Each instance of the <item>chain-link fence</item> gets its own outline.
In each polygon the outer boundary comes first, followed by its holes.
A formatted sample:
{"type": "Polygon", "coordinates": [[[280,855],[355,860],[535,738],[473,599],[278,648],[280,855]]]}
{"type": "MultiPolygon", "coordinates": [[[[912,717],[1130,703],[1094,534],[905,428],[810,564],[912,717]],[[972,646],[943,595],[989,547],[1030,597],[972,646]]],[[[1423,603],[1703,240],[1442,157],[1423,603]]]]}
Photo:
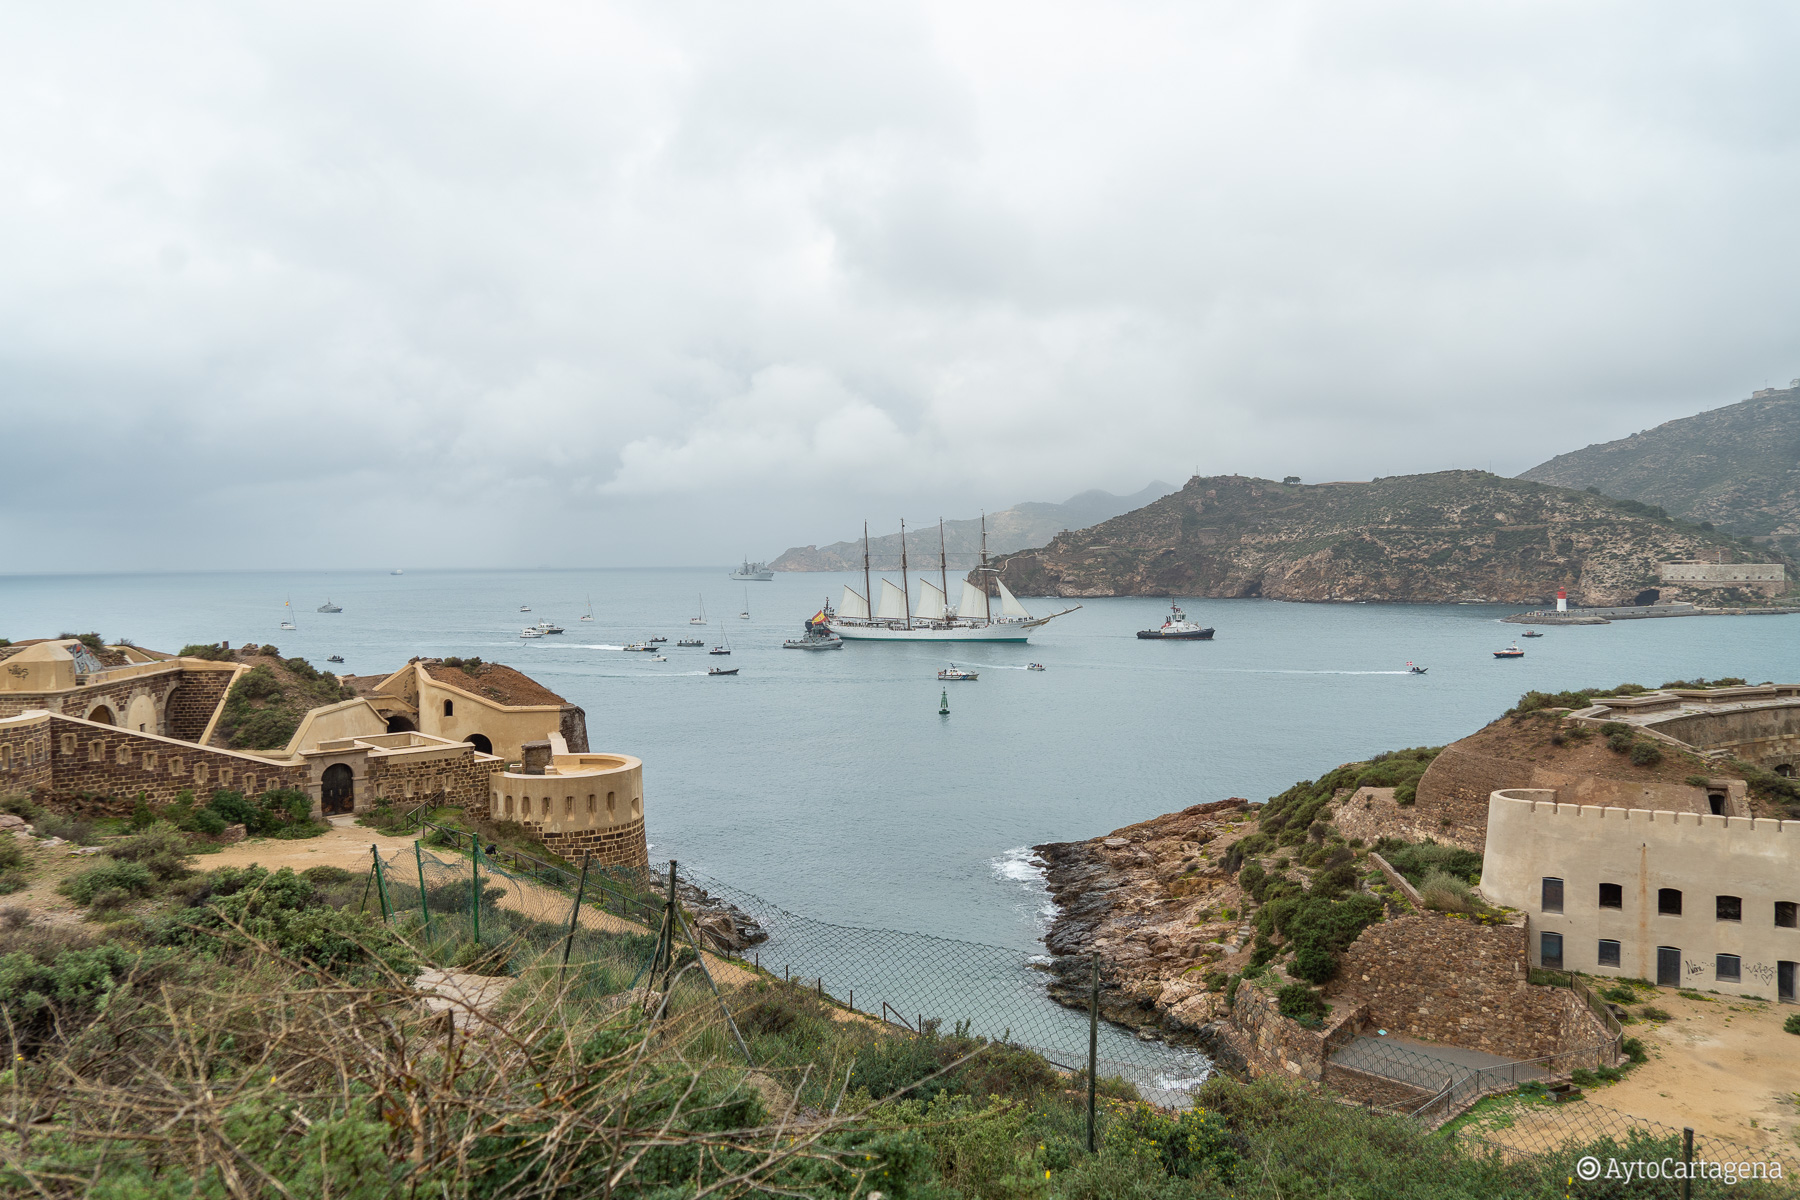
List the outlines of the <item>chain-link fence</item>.
{"type": "MultiPolygon", "coordinates": [[[[640,981],[676,940],[703,948],[720,985],[743,984],[761,977],[797,981],[837,1006],[908,1032],[955,1031],[1033,1050],[1064,1071],[1086,1072],[1092,1040],[1098,1076],[1129,1081],[1145,1099],[1179,1108],[1212,1068],[1200,1049],[1147,1038],[1052,999],[1046,956],[922,934],[842,925],[801,916],[717,879],[664,864],[647,868],[586,867],[584,873],[488,845],[468,832],[428,827],[423,841],[384,856],[376,853],[364,904],[422,933],[427,943],[451,954],[433,960],[499,973],[518,962],[554,951],[566,956],[572,994],[615,995],[640,981]],[[664,924],[673,890],[679,922],[672,934],[664,924]]],[[[1512,1157],[1543,1159],[1614,1145],[1620,1157],[1682,1155],[1682,1131],[1587,1101],[1563,1104],[1550,1086],[1576,1069],[1603,1066],[1605,1045],[1525,1061],[1485,1066],[1460,1063],[1402,1043],[1360,1038],[1333,1054],[1324,1081],[1347,1095],[1380,1096],[1368,1105],[1420,1122],[1472,1146],[1512,1157]]],[[[1786,1177],[1800,1170],[1792,1156],[1701,1135],[1694,1140],[1694,1156],[1732,1162],[1781,1159],[1786,1177]]]]}

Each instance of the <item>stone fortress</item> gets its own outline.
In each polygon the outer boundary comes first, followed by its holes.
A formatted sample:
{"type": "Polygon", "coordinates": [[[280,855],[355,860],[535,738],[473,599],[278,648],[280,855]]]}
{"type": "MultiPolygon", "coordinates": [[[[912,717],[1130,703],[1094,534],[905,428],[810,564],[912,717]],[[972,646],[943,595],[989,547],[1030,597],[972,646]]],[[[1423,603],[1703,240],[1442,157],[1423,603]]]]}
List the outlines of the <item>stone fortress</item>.
{"type": "Polygon", "coordinates": [[[383,805],[451,804],[483,819],[518,822],[559,854],[592,854],[601,865],[647,865],[641,762],[626,755],[589,753],[585,712],[511,667],[482,663],[476,675],[436,659],[414,659],[387,676],[344,679],[357,694],[307,711],[284,748],[255,751],[231,748],[218,733],[228,693],[253,667],[249,661],[176,656],[129,646],[95,648],[61,637],[0,646],[0,791],[26,793],[55,805],[89,810],[128,809],[140,798],[164,805],[186,790],[201,798],[222,787],[252,796],[287,787],[307,792],[316,818],[361,812],[383,805]]]}
{"type": "Polygon", "coordinates": [[[1471,738],[1446,748],[1420,781],[1416,805],[1383,815],[1416,836],[1430,836],[1484,852],[1481,891],[1489,900],[1526,913],[1530,964],[1795,1003],[1800,956],[1800,820],[1755,814],[1745,780],[1725,765],[1734,758],[1791,779],[1800,764],[1800,684],[1664,690],[1605,699],[1563,717],[1564,724],[1591,728],[1617,724],[1664,749],[1671,764],[1659,779],[1621,767],[1615,775],[1570,769],[1471,738]]]}

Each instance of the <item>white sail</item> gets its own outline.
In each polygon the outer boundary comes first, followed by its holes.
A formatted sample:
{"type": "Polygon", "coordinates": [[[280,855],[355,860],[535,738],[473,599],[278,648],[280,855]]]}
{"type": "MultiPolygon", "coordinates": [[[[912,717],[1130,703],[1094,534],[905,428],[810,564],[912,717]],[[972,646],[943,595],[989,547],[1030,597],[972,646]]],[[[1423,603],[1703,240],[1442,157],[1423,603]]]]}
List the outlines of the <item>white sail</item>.
{"type": "Polygon", "coordinates": [[[869,614],[869,608],[866,600],[861,594],[854,591],[849,585],[845,585],[842,600],[838,610],[838,616],[853,618],[867,618],[869,614]]]}
{"type": "Polygon", "coordinates": [[[962,593],[956,614],[962,619],[986,619],[989,615],[988,598],[984,592],[966,579],[962,586],[962,593]]]}
{"type": "Polygon", "coordinates": [[[946,615],[945,596],[937,586],[921,579],[920,584],[921,592],[913,614],[915,618],[927,620],[942,620],[946,615]]]}
{"type": "Polygon", "coordinates": [[[1013,594],[1006,587],[1003,581],[996,580],[1002,602],[1002,616],[1009,617],[1030,619],[1031,615],[1019,602],[1013,594]]]}
{"type": "Polygon", "coordinates": [[[881,596],[879,608],[876,614],[877,619],[892,619],[898,620],[906,618],[907,600],[905,592],[884,577],[881,581],[881,596]]]}

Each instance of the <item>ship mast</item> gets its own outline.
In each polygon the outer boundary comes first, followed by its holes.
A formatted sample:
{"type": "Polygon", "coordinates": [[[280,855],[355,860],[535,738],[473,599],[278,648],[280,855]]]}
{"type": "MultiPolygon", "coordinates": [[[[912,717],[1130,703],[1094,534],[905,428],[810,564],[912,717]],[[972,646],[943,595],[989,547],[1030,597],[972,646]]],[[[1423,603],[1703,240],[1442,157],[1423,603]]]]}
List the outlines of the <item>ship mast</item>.
{"type": "Polygon", "coordinates": [[[870,582],[870,562],[868,528],[868,524],[865,519],[864,553],[865,593],[864,593],[866,616],[872,623],[874,612],[872,592],[870,582]]]}
{"type": "Polygon", "coordinates": [[[985,511],[981,516],[980,567],[978,573],[981,583],[981,593],[983,608],[983,617],[991,621],[991,606],[988,588],[989,581],[985,577],[987,573],[991,573],[988,563],[985,528],[985,511]]]}
{"type": "Polygon", "coordinates": [[[901,541],[901,565],[903,581],[903,608],[905,612],[905,628],[911,631],[910,601],[907,571],[906,534],[903,518],[900,531],[901,541]]]}
{"type": "MultiPolygon", "coordinates": [[[[944,602],[947,606],[948,600],[947,577],[947,564],[945,550],[943,520],[940,515],[940,576],[941,594],[944,602]]],[[[947,618],[946,614],[940,614],[941,617],[947,618]]]]}

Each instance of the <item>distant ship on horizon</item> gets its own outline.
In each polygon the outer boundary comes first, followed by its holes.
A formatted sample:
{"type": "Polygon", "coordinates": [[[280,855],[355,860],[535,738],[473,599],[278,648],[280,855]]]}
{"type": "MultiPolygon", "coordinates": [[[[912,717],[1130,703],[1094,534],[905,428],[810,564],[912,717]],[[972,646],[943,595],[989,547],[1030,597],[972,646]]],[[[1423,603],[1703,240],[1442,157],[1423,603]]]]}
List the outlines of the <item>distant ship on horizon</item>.
{"type": "Polygon", "coordinates": [[[745,557],[741,566],[729,574],[729,579],[747,581],[772,581],[775,572],[763,562],[752,562],[745,557]]]}
{"type": "Polygon", "coordinates": [[[958,604],[953,608],[947,604],[948,585],[942,519],[940,523],[940,582],[935,585],[921,576],[917,604],[911,603],[904,535],[906,530],[902,521],[901,585],[883,578],[880,602],[872,614],[867,593],[872,591],[866,521],[864,535],[865,592],[860,594],[847,584],[839,607],[834,611],[828,604],[818,616],[832,633],[846,640],[961,642],[1026,642],[1031,631],[1081,605],[1039,618],[1031,615],[998,577],[998,571],[988,566],[983,516],[980,565],[973,572],[981,579],[990,574],[1000,597],[1000,614],[993,614],[988,589],[964,579],[958,604]]]}

